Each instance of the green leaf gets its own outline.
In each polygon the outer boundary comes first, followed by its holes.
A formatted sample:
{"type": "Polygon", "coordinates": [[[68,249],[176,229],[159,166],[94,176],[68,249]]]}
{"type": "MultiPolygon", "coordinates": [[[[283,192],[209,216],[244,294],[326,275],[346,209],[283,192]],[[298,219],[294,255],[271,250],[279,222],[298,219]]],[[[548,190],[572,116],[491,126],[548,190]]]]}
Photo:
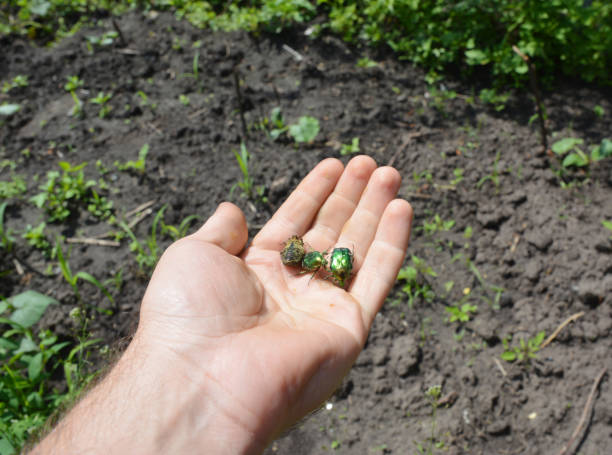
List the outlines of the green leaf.
{"type": "Polygon", "coordinates": [[[605,138],[601,141],[601,143],[599,147],[599,154],[601,158],[606,158],[612,156],[612,140],[605,138]]]}
{"type": "Polygon", "coordinates": [[[516,360],[516,353],[513,351],[506,351],[501,354],[502,361],[503,360],[504,360],[508,362],[512,362],[516,360]]]}
{"type": "Polygon", "coordinates": [[[21,109],[19,104],[3,103],[0,107],[0,115],[6,116],[10,116],[14,114],[21,109]]]}
{"type": "Polygon", "coordinates": [[[554,143],[551,148],[554,153],[561,155],[565,154],[575,147],[575,146],[583,143],[583,140],[579,138],[564,138],[554,143]]]}
{"type": "Polygon", "coordinates": [[[29,4],[30,13],[41,16],[45,16],[51,6],[51,3],[45,0],[32,0],[29,4]]]}
{"type": "Polygon", "coordinates": [[[39,351],[30,361],[28,367],[28,376],[31,381],[36,380],[39,376],[42,370],[43,364],[43,353],[39,351]]]}
{"type": "Polygon", "coordinates": [[[577,153],[572,153],[565,157],[562,163],[562,167],[571,167],[569,166],[583,167],[589,164],[589,161],[587,157],[577,153]]]}
{"type": "Polygon", "coordinates": [[[30,327],[40,320],[46,309],[51,304],[58,304],[59,302],[52,298],[32,290],[28,290],[9,299],[12,306],[16,309],[11,316],[10,319],[15,322],[26,328],[30,327]]]}
{"type": "Polygon", "coordinates": [[[25,337],[23,338],[22,338],[19,346],[18,349],[13,352],[14,355],[24,353],[31,352],[35,352],[39,350],[38,346],[29,338],[25,337]]]}
{"type": "Polygon", "coordinates": [[[601,222],[604,227],[612,231],[612,221],[602,220],[601,222]]]}
{"type": "Polygon", "coordinates": [[[487,56],[483,51],[477,49],[473,49],[465,51],[465,55],[467,60],[467,65],[485,65],[490,62],[487,56]]]}
{"type": "Polygon", "coordinates": [[[4,313],[8,308],[8,303],[6,300],[2,300],[1,302],[0,300],[0,314],[4,313]]]}
{"type": "Polygon", "coordinates": [[[294,138],[296,142],[301,143],[306,142],[310,142],[315,139],[320,129],[319,122],[316,118],[308,116],[304,116],[299,119],[298,123],[290,126],[289,129],[289,134],[294,138]]]}

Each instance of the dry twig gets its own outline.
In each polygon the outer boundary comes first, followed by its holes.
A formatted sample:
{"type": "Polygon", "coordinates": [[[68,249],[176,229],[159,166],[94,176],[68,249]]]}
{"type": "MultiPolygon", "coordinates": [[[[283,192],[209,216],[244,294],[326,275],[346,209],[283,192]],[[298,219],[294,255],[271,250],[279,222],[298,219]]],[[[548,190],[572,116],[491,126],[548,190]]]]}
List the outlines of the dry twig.
{"type": "Polygon", "coordinates": [[[138,206],[125,214],[125,218],[129,218],[133,215],[138,213],[152,206],[155,202],[155,200],[150,200],[138,206]]]}
{"type": "Polygon", "coordinates": [[[507,373],[503,367],[500,361],[495,357],[493,357],[493,359],[499,369],[504,377],[507,376],[507,373]]]}
{"type": "Polygon", "coordinates": [[[544,348],[549,344],[556,338],[563,328],[567,326],[570,323],[574,321],[584,315],[584,312],[580,312],[574,314],[568,318],[562,323],[558,326],[556,330],[544,341],[540,347],[540,349],[544,348]]]}
{"type": "Polygon", "coordinates": [[[560,451],[558,455],[570,455],[575,451],[573,450],[569,451],[582,431],[588,416],[590,415],[593,407],[593,399],[599,385],[601,381],[607,370],[605,367],[604,367],[596,378],[594,382],[589,395],[579,422],[576,428],[570,438],[568,442],[560,451]]]}
{"type": "Polygon", "coordinates": [[[92,238],[72,237],[74,238],[67,238],[66,241],[68,243],[88,244],[89,245],[106,246],[119,247],[120,243],[116,241],[100,239],[92,238]]]}

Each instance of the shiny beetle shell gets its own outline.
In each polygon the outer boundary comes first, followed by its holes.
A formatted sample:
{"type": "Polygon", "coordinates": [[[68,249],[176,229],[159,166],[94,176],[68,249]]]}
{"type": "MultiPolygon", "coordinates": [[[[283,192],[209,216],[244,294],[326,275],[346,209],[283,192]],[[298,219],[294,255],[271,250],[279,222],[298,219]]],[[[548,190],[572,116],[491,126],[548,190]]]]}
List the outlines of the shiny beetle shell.
{"type": "Polygon", "coordinates": [[[305,255],[302,261],[302,269],[307,272],[314,272],[318,271],[321,267],[325,267],[327,265],[327,261],[323,253],[317,251],[313,251],[306,254],[305,255]]]}
{"type": "Polygon", "coordinates": [[[353,266],[353,253],[347,248],[335,248],[331,253],[329,269],[333,278],[339,286],[344,287],[348,279],[350,278],[353,266]]]}
{"type": "Polygon", "coordinates": [[[284,247],[280,253],[282,263],[285,265],[297,267],[301,265],[305,255],[305,250],[303,241],[299,236],[295,235],[286,240],[284,247]]]}

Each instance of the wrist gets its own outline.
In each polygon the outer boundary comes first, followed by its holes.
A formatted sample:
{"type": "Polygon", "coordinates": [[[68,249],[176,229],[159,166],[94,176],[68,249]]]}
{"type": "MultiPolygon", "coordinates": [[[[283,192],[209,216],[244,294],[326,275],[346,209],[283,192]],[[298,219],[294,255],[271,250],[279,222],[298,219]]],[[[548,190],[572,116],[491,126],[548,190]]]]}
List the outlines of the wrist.
{"type": "Polygon", "coordinates": [[[137,336],[119,361],[104,380],[84,397],[57,427],[32,453],[99,453],[103,454],[112,453],[154,454],[159,453],[199,453],[205,449],[207,453],[224,454],[253,454],[262,453],[266,444],[266,438],[260,435],[256,426],[250,421],[241,419],[240,415],[222,407],[224,399],[219,397],[215,384],[210,384],[208,380],[194,380],[175,367],[177,362],[170,359],[167,353],[160,353],[141,345],[137,336]]]}

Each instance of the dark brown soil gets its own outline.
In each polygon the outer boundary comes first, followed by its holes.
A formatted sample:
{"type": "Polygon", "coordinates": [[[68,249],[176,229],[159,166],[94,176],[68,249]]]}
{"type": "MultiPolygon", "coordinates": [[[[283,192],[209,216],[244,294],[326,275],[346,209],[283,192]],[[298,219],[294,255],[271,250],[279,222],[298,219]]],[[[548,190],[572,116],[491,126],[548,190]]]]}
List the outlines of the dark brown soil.
{"type": "MultiPolygon", "coordinates": [[[[265,185],[267,201],[248,201],[235,190],[233,200],[244,209],[253,236],[305,174],[323,157],[340,157],[340,146],[359,136],[361,152],[371,155],[379,164],[393,164],[404,177],[400,195],[412,203],[416,213],[410,254],[423,259],[438,275],[425,277],[437,296],[429,302],[418,297],[410,308],[399,283],[375,322],[365,349],[340,389],[323,408],[273,444],[266,453],[314,454],[326,451],[355,454],[428,452],[431,433],[439,444],[432,453],[509,454],[557,454],[577,426],[594,379],[604,366],[612,372],[612,233],[601,226],[602,219],[612,219],[612,160],[598,162],[590,171],[566,176],[572,187],[563,189],[553,170],[559,167],[556,157],[541,153],[537,123],[528,124],[535,107],[528,93],[515,94],[501,113],[473,98],[474,88],[448,80],[429,90],[421,71],[385,55],[369,55],[380,64],[374,68],[358,68],[356,62],[366,51],[350,48],[336,38],[325,36],[312,41],[300,31],[272,37],[200,32],[166,14],[155,16],[128,15],[118,20],[126,41],[88,51],[85,37],[113,29],[105,19],[98,28],[84,30],[53,48],[36,48],[16,38],[0,41],[0,82],[26,73],[30,86],[11,91],[4,99],[23,104],[22,110],[0,127],[0,158],[19,162],[14,172],[28,179],[27,197],[10,200],[5,223],[16,232],[41,221],[44,214],[27,201],[58,161],[87,162],[86,175],[98,179],[97,159],[111,171],[105,175],[117,217],[152,199],[154,214],[166,203],[165,223],[177,225],[189,214],[207,218],[241,177],[232,149],[238,149],[244,134],[240,114],[244,110],[255,185],[265,185]],[[259,125],[279,105],[288,124],[307,114],[318,118],[322,128],[314,144],[296,146],[286,137],[273,142],[259,125]],[[500,360],[505,336],[514,335],[513,346],[543,330],[548,337],[565,319],[579,311],[585,314],[566,328],[527,365],[500,360]],[[63,86],[70,75],[78,75],[85,83],[77,95],[85,101],[101,91],[113,93],[108,117],[98,118],[99,107],[87,101],[83,119],[67,115],[73,103],[63,86]],[[135,160],[142,145],[150,144],[144,176],[117,171],[113,162],[135,160]],[[468,323],[451,322],[445,307],[463,300],[479,307],[468,323]],[[442,401],[434,420],[425,390],[440,384],[442,401]],[[448,230],[423,229],[436,218],[456,223],[448,230]],[[198,79],[186,75],[193,72],[194,42],[200,42],[198,79]],[[305,57],[300,63],[282,47],[285,43],[305,57]],[[463,180],[453,183],[455,168],[463,169],[463,180]],[[460,96],[445,100],[443,95],[452,89],[460,96]],[[236,92],[234,75],[238,76],[241,100],[236,92]],[[189,106],[180,102],[179,95],[189,96],[189,106]]],[[[96,288],[82,284],[83,300],[114,310],[113,316],[98,314],[90,329],[110,346],[133,333],[147,278],[138,268],[125,238],[119,248],[73,244],[69,261],[73,271],[85,270],[103,281],[123,271],[122,291],[112,290],[118,304],[112,306],[96,288]]],[[[612,98],[611,92],[570,83],[544,93],[549,129],[558,138],[577,135],[593,146],[611,132],[612,98]],[[601,118],[592,111],[595,104],[605,109],[601,118]]],[[[77,301],[55,266],[51,276],[44,275],[46,260],[19,237],[15,255],[26,267],[24,276],[13,273],[1,277],[0,294],[9,296],[31,288],[55,297],[63,304],[41,322],[59,334],[73,333],[67,314],[77,301]]],[[[595,396],[594,411],[579,439],[582,454],[607,454],[612,441],[612,394],[608,375],[595,396]]],[[[93,238],[111,228],[82,210],[63,224],[49,226],[49,232],[93,238]]],[[[152,215],[136,226],[135,233],[143,240],[151,229],[152,215]]],[[[12,257],[2,257],[2,270],[14,267],[12,257]]],[[[0,176],[5,181],[11,176],[6,166],[0,176]]]]}

